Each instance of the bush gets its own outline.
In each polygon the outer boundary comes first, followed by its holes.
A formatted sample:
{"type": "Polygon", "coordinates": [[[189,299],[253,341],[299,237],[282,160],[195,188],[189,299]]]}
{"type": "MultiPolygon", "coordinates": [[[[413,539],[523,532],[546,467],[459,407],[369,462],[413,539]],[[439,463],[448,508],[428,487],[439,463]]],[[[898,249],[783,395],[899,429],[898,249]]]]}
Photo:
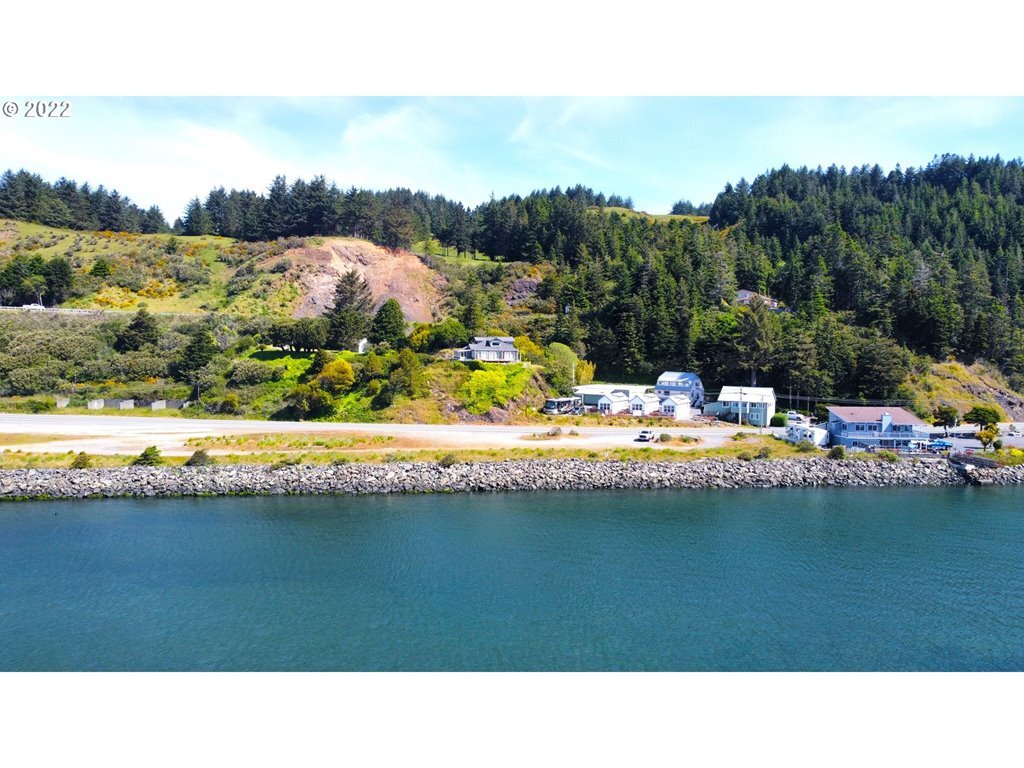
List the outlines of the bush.
{"type": "Polygon", "coordinates": [[[771,455],[771,448],[767,446],[763,446],[758,452],[757,457],[759,459],[769,459],[771,455]]]}
{"type": "Polygon", "coordinates": [[[366,392],[368,396],[375,397],[381,390],[383,386],[383,382],[378,379],[371,379],[366,387],[366,392]]]}
{"type": "Polygon", "coordinates": [[[90,456],[83,451],[76,455],[70,466],[73,469],[86,469],[92,467],[92,461],[90,456]]]}
{"type": "Polygon", "coordinates": [[[751,433],[747,433],[742,431],[740,431],[732,435],[732,439],[735,441],[740,441],[745,439],[751,436],[751,433]]]}
{"type": "Polygon", "coordinates": [[[877,455],[880,460],[889,463],[894,463],[900,461],[900,457],[895,453],[887,450],[883,450],[879,451],[877,455]]]}
{"type": "Polygon", "coordinates": [[[32,400],[29,404],[29,409],[31,413],[42,413],[54,410],[56,407],[56,402],[52,399],[47,398],[40,400],[32,400]]]}
{"type": "Polygon", "coordinates": [[[562,436],[562,430],[559,426],[555,426],[550,429],[547,434],[552,437],[562,436]]]}
{"type": "Polygon", "coordinates": [[[219,412],[223,414],[237,414],[240,412],[241,408],[238,396],[234,393],[228,393],[223,398],[219,406],[219,412]]]}
{"type": "Polygon", "coordinates": [[[667,443],[672,440],[672,436],[667,433],[663,433],[659,435],[659,442],[663,443],[667,443]]]}
{"type": "Polygon", "coordinates": [[[996,450],[1001,450],[1004,445],[1003,440],[998,438],[992,442],[992,447],[996,450]]]}
{"type": "Polygon", "coordinates": [[[798,452],[805,453],[814,452],[816,449],[815,445],[809,440],[804,439],[798,442],[795,447],[798,452]]]}
{"type": "Polygon", "coordinates": [[[444,468],[447,468],[459,463],[457,457],[452,453],[448,453],[441,457],[438,461],[438,465],[444,468]]]}
{"type": "Polygon", "coordinates": [[[165,462],[159,450],[156,446],[150,446],[145,449],[138,457],[131,462],[131,466],[155,466],[164,464],[165,462]]]}
{"type": "Polygon", "coordinates": [[[280,366],[273,366],[259,360],[243,359],[237,361],[232,367],[228,382],[232,386],[251,386],[279,380],[283,377],[283,371],[280,366]]]}
{"type": "Polygon", "coordinates": [[[831,448],[828,453],[828,458],[835,460],[842,460],[846,458],[846,451],[844,446],[838,445],[831,448]]]}
{"type": "Polygon", "coordinates": [[[322,389],[333,395],[337,395],[349,391],[355,382],[355,375],[352,367],[346,360],[338,358],[326,363],[317,377],[316,381],[322,389]]]}
{"type": "Polygon", "coordinates": [[[748,462],[753,460],[754,456],[749,452],[745,451],[740,453],[737,458],[742,461],[746,461],[748,462]]]}
{"type": "Polygon", "coordinates": [[[770,423],[770,427],[784,427],[788,426],[788,416],[783,413],[777,413],[772,416],[770,423]]]}
{"type": "Polygon", "coordinates": [[[216,462],[214,458],[210,456],[205,449],[199,449],[186,461],[184,466],[195,467],[202,467],[214,465],[216,462]]]}

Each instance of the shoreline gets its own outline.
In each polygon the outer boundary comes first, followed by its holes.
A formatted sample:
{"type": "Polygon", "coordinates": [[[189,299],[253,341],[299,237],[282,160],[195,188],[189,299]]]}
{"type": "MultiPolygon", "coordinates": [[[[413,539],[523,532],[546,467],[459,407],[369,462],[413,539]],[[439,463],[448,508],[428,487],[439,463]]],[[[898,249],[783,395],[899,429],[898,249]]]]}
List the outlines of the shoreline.
{"type": "MultiPolygon", "coordinates": [[[[894,463],[842,461],[818,459],[738,461],[703,459],[684,463],[648,461],[517,460],[457,464],[447,467],[431,462],[324,465],[221,465],[199,468],[177,467],[128,467],[77,470],[69,469],[21,469],[0,471],[0,501],[18,501],[97,498],[256,495],[368,495],[436,493],[481,493],[562,490],[621,490],[826,487],[962,486],[971,483],[947,462],[902,462],[894,463]]],[[[986,485],[1024,484],[1024,466],[973,470],[975,477],[986,485]]]]}

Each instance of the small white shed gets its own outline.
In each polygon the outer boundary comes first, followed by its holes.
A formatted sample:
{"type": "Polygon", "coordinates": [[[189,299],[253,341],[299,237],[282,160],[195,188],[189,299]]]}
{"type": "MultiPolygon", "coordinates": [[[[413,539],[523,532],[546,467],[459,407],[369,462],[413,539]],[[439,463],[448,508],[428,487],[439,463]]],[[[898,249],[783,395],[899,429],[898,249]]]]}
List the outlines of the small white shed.
{"type": "Polygon", "coordinates": [[[645,416],[659,411],[661,406],[661,401],[659,397],[653,394],[637,394],[630,399],[629,404],[632,415],[637,416],[645,416]]]}
{"type": "Polygon", "coordinates": [[[615,414],[627,411],[629,408],[629,399],[625,394],[618,392],[612,392],[603,395],[598,399],[597,404],[598,411],[603,414],[615,414]]]}
{"type": "Polygon", "coordinates": [[[685,421],[691,419],[691,407],[689,397],[680,395],[675,395],[661,399],[661,413],[676,420],[685,421]]]}

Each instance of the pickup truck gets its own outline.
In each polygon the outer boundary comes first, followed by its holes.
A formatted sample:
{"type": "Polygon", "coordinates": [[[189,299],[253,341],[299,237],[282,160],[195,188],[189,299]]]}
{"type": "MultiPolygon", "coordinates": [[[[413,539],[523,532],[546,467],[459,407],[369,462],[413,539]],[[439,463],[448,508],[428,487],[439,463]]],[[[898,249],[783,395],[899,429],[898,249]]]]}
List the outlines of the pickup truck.
{"type": "Polygon", "coordinates": [[[650,442],[655,440],[655,432],[650,429],[643,429],[639,434],[636,440],[642,442],[650,442]]]}

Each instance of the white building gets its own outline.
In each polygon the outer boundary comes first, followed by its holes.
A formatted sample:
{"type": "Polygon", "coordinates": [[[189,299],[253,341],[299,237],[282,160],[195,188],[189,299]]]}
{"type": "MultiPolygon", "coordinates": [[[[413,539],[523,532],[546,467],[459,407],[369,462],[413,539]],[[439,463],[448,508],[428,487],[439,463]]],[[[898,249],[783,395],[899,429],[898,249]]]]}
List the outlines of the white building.
{"type": "Polygon", "coordinates": [[[670,417],[678,421],[685,421],[692,418],[691,411],[690,400],[689,396],[683,395],[672,395],[661,400],[660,410],[663,415],[670,417]]]}
{"type": "Polygon", "coordinates": [[[705,407],[705,415],[713,415],[720,419],[755,426],[768,426],[772,417],[776,411],[776,397],[773,388],[723,386],[717,401],[712,407],[705,407]]]}
{"type": "Polygon", "coordinates": [[[477,337],[465,347],[456,351],[456,359],[462,361],[474,360],[484,362],[511,363],[520,361],[520,352],[514,345],[514,339],[510,337],[503,337],[491,336],[489,337],[477,337]]]}
{"type": "Polygon", "coordinates": [[[597,406],[601,396],[616,393],[625,395],[627,399],[637,394],[642,394],[650,390],[650,386],[630,384],[588,384],[573,387],[573,393],[583,399],[584,406],[592,407],[597,406]]]}
{"type": "Polygon", "coordinates": [[[645,416],[659,411],[661,406],[661,400],[657,395],[651,394],[636,394],[629,401],[629,405],[632,415],[637,416],[645,416]]]}
{"type": "Polygon", "coordinates": [[[370,346],[369,340],[366,338],[362,338],[357,342],[355,352],[358,354],[362,354],[366,353],[370,346]]]}
{"type": "Polygon", "coordinates": [[[597,403],[597,408],[600,413],[610,415],[620,413],[629,410],[629,399],[626,394],[619,392],[612,392],[599,396],[597,403]]]}

